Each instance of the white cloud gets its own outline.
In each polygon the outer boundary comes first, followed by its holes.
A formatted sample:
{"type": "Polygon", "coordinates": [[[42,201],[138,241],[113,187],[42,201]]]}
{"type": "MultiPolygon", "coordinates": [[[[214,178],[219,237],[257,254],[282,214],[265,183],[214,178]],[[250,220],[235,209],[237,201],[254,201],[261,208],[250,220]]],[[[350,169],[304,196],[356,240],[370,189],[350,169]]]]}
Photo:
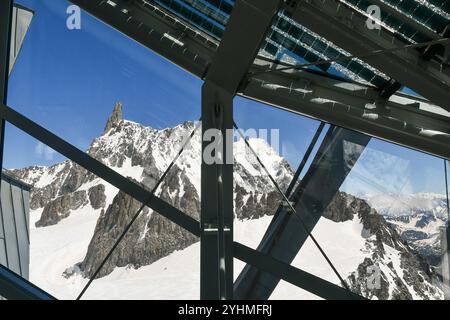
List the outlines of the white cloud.
{"type": "Polygon", "coordinates": [[[52,161],[53,160],[56,153],[55,151],[41,142],[38,142],[36,146],[35,147],[35,154],[39,157],[44,159],[48,161],[52,161]]]}

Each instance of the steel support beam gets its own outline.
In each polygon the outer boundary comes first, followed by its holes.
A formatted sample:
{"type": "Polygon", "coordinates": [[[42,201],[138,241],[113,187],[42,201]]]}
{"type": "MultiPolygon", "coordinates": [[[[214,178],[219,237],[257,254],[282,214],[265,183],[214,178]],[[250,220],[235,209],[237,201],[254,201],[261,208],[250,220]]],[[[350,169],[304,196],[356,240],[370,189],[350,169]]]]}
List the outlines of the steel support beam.
{"type": "MultiPolygon", "coordinates": [[[[298,253],[308,236],[299,218],[310,232],[312,231],[328,206],[331,202],[342,184],[370,140],[370,137],[355,132],[340,128],[330,128],[308,171],[297,188],[292,198],[297,215],[289,212],[285,208],[279,215],[275,216],[257,250],[285,263],[290,264],[298,253]]],[[[246,266],[235,282],[235,297],[239,299],[268,299],[279,282],[280,278],[251,266],[246,266]]]]}
{"type": "Polygon", "coordinates": [[[202,144],[201,191],[201,273],[200,281],[201,289],[201,299],[231,299],[233,291],[233,255],[232,251],[233,235],[233,164],[226,161],[232,154],[225,141],[227,136],[227,130],[231,130],[233,126],[233,95],[211,83],[205,83],[202,89],[202,133],[204,138],[202,144]],[[220,156],[217,154],[207,154],[206,149],[211,142],[208,138],[208,132],[214,132],[220,133],[215,138],[221,141],[215,141],[223,152],[220,156]],[[213,163],[205,161],[208,156],[214,158],[218,162],[213,163]]]}
{"type": "Polygon", "coordinates": [[[228,134],[233,130],[233,99],[241,82],[245,77],[255,58],[270,25],[281,4],[280,0],[261,1],[255,0],[238,0],[234,7],[222,39],[211,64],[207,72],[202,90],[202,132],[204,137],[202,146],[201,207],[201,299],[233,299],[233,154],[232,142],[228,134]],[[208,133],[213,131],[220,132],[221,155],[212,163],[205,158],[212,154],[206,153],[211,142],[207,139],[208,133]],[[253,23],[248,24],[249,18],[253,23]],[[246,28],[241,27],[246,24],[246,28]]]}
{"type": "MultiPolygon", "coordinates": [[[[305,72],[281,73],[271,72],[253,75],[244,87],[240,88],[240,94],[245,97],[292,112],[322,120],[375,137],[439,157],[450,159],[450,118],[446,111],[418,99],[412,100],[412,104],[407,105],[394,102],[394,98],[400,98],[402,95],[397,95],[390,101],[379,100],[379,91],[359,84],[347,83],[316,74],[305,72]]],[[[255,66],[252,70],[257,70],[255,66]]]]}
{"type": "Polygon", "coordinates": [[[252,249],[242,244],[234,242],[234,247],[235,257],[240,260],[256,268],[262,272],[267,272],[281,279],[318,296],[324,299],[331,300],[365,300],[362,296],[352,293],[343,288],[336,285],[316,276],[287,264],[268,255],[252,249]]]}
{"type": "MultiPolygon", "coordinates": [[[[355,15],[353,11],[345,7],[338,0],[326,0],[322,1],[301,1],[293,14],[293,19],[321,36],[354,55],[365,55],[376,50],[380,50],[394,47],[392,38],[390,43],[377,32],[367,29],[364,17],[355,15]]],[[[436,104],[450,111],[449,70],[444,69],[432,61],[425,61],[420,57],[420,53],[410,50],[406,50],[365,57],[363,60],[377,69],[420,94],[436,104]]]]}
{"type": "Polygon", "coordinates": [[[141,202],[145,203],[151,198],[147,206],[158,213],[197,236],[200,236],[199,222],[156,196],[151,197],[150,192],[131,180],[121,175],[115,171],[69,143],[7,106],[0,105],[0,116],[23,131],[30,135],[97,176],[141,202]]]}
{"type": "Polygon", "coordinates": [[[282,0],[268,0],[264,1],[256,0],[237,0],[235,4],[224,34],[216,54],[208,71],[205,81],[214,83],[226,90],[235,95],[239,85],[244,79],[250,68],[256,56],[278,10],[282,4],[282,0]]]}
{"type": "Polygon", "coordinates": [[[4,266],[0,265],[0,296],[5,298],[8,300],[57,300],[49,294],[13,272],[4,266]]]}

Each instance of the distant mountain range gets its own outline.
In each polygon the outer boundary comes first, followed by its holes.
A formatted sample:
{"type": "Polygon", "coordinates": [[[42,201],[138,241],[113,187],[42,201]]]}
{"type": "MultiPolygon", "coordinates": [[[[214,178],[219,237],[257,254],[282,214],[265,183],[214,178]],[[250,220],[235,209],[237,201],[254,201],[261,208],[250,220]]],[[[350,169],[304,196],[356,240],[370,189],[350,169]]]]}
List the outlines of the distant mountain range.
{"type": "Polygon", "coordinates": [[[440,229],[446,225],[447,219],[447,201],[444,195],[429,193],[418,193],[410,195],[401,195],[387,194],[365,197],[369,204],[379,212],[385,218],[387,222],[394,226],[401,236],[411,247],[415,249],[433,266],[439,266],[441,259],[440,229]]]}

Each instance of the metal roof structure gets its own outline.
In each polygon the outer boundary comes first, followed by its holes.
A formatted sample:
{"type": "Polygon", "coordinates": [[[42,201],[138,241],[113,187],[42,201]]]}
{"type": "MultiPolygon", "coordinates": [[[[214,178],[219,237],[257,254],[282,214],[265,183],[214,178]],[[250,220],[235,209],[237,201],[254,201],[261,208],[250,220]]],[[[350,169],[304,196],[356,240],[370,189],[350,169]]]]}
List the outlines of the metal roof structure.
{"type": "MultiPolygon", "coordinates": [[[[309,116],[441,157],[448,158],[450,103],[448,45],[448,24],[450,11],[447,3],[408,0],[397,6],[391,1],[349,1],[327,0],[323,1],[288,1],[280,3],[254,58],[237,90],[237,94],[297,113],[309,116]],[[371,30],[366,25],[370,16],[366,8],[375,4],[381,7],[380,28],[371,30]],[[402,86],[410,88],[425,98],[397,93],[402,86]]],[[[235,5],[235,0],[194,0],[91,1],[75,0],[74,3],[115,28],[198,77],[204,79],[215,57],[235,5]]],[[[242,26],[248,26],[249,16],[242,26]]]]}
{"type": "MultiPolygon", "coordinates": [[[[151,193],[7,106],[4,91],[0,92],[3,102],[0,112],[2,118],[26,132],[200,238],[201,246],[201,299],[267,299],[281,278],[325,299],[362,299],[348,289],[344,281],[338,286],[290,265],[316,224],[372,137],[375,137],[450,160],[450,98],[449,37],[450,5],[447,1],[431,0],[405,0],[400,2],[388,0],[136,0],[70,0],[74,4],[204,81],[202,92],[202,130],[217,129],[224,133],[233,127],[233,98],[238,95],[295,113],[332,123],[299,186],[295,180],[283,196],[288,206],[281,204],[257,250],[252,249],[233,241],[233,166],[227,163],[210,165],[202,162],[200,222],[195,220],[151,193]],[[246,262],[247,266],[233,284],[233,257],[246,262]],[[398,92],[403,87],[413,90],[423,98],[398,92]]],[[[1,60],[6,59],[7,45],[4,34],[0,41],[1,60]]],[[[306,161],[302,161],[297,173],[301,172],[306,161]]],[[[7,27],[7,19],[0,20],[7,27]]]]}

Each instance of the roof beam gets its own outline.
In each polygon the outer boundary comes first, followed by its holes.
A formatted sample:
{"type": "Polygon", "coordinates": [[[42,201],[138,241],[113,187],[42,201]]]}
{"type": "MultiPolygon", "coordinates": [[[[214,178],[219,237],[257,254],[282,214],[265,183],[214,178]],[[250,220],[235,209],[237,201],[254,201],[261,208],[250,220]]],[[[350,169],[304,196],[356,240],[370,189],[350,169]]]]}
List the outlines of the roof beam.
{"type": "MultiPolygon", "coordinates": [[[[317,74],[306,72],[289,73],[283,72],[271,72],[267,73],[254,74],[240,91],[242,96],[288,111],[322,120],[333,124],[424,152],[440,157],[450,159],[450,115],[444,116],[447,112],[436,106],[431,106],[423,101],[412,98],[412,102],[417,101],[417,105],[407,105],[380,99],[378,90],[354,83],[348,83],[317,74]],[[435,108],[437,112],[441,111],[442,115],[424,110],[425,106],[429,108],[435,108]]],[[[402,97],[396,94],[395,98],[402,97]]]]}
{"type": "MultiPolygon", "coordinates": [[[[396,47],[393,37],[389,39],[383,38],[382,33],[369,30],[366,26],[364,17],[357,15],[352,11],[335,0],[325,0],[323,1],[300,2],[297,8],[293,13],[294,20],[354,55],[366,55],[374,51],[396,47]]],[[[420,52],[409,50],[403,50],[378,55],[366,56],[364,61],[408,87],[417,92],[436,104],[450,111],[449,70],[443,69],[432,61],[424,61],[420,56],[420,52]]]]}
{"type": "Polygon", "coordinates": [[[57,300],[55,298],[46,292],[39,288],[20,276],[16,274],[7,268],[0,264],[0,297],[4,297],[8,300],[57,300]]]}

